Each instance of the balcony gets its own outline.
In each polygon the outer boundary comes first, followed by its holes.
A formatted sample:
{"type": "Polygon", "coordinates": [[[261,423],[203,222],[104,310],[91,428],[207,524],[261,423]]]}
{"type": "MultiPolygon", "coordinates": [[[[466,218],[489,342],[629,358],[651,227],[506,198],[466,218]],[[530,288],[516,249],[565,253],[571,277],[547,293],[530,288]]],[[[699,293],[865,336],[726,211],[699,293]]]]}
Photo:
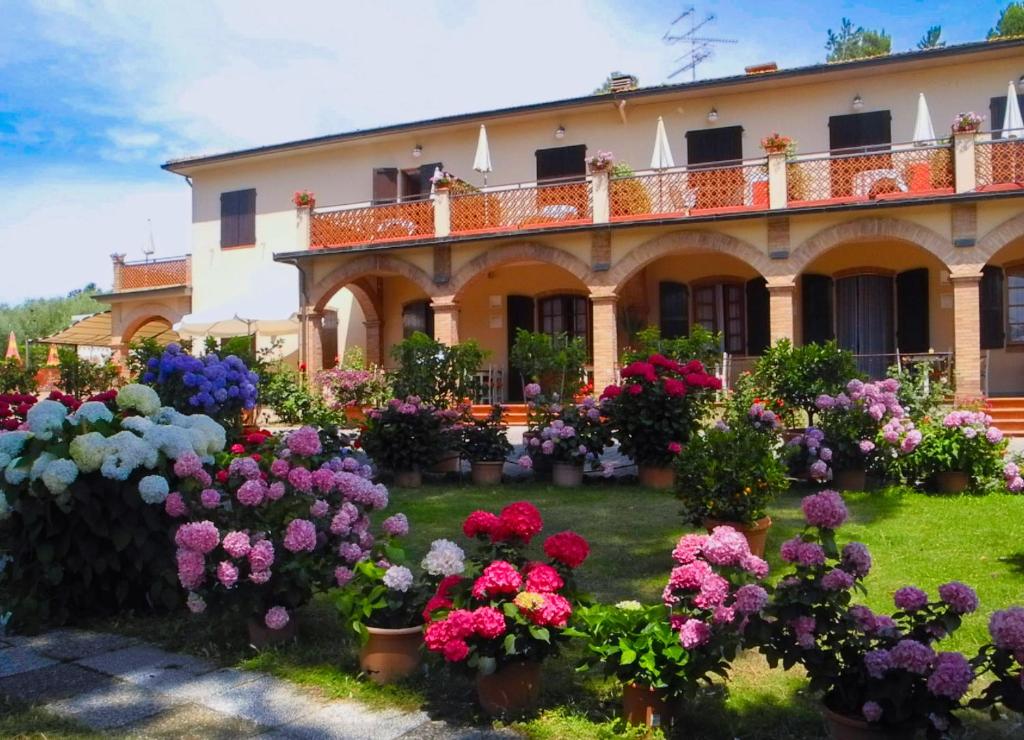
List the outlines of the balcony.
{"type": "Polygon", "coordinates": [[[466,190],[437,192],[429,199],[379,205],[363,204],[315,209],[310,216],[308,248],[333,249],[444,238],[492,235],[594,224],[625,223],[759,213],[781,213],[977,193],[1002,192],[1024,188],[1024,139],[993,139],[987,134],[967,134],[923,145],[907,143],[866,151],[808,153],[791,157],[781,154],[720,166],[679,167],[658,171],[641,171],[627,177],[609,177],[607,173],[595,173],[583,180],[534,182],[466,190]]]}
{"type": "Polygon", "coordinates": [[[191,255],[131,262],[125,262],[123,255],[114,254],[112,258],[113,264],[113,292],[118,293],[176,287],[191,287],[191,255]]]}

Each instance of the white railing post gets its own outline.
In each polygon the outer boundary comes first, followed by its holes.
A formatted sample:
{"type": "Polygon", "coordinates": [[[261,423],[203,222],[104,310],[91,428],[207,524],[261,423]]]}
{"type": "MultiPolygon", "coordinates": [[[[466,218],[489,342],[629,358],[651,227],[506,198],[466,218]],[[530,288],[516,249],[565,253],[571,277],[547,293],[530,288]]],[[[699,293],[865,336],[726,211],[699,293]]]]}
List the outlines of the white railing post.
{"type": "Polygon", "coordinates": [[[311,245],[311,230],[312,206],[296,206],[296,248],[300,251],[305,251],[310,249],[311,245]]]}
{"type": "Polygon", "coordinates": [[[450,235],[451,231],[451,204],[450,191],[446,188],[436,190],[433,196],[434,237],[446,237],[450,235]]]}
{"type": "Polygon", "coordinates": [[[954,142],[954,163],[955,193],[973,192],[977,187],[976,167],[976,144],[979,135],[975,132],[955,132],[953,136],[954,142]]]}
{"type": "Polygon", "coordinates": [[[591,176],[592,200],[592,220],[594,224],[603,223],[608,223],[610,219],[610,178],[607,170],[593,172],[591,176]]]}
{"type": "Polygon", "coordinates": [[[774,210],[787,208],[787,156],[785,152],[772,152],[767,155],[768,165],[769,208],[774,210]]]}

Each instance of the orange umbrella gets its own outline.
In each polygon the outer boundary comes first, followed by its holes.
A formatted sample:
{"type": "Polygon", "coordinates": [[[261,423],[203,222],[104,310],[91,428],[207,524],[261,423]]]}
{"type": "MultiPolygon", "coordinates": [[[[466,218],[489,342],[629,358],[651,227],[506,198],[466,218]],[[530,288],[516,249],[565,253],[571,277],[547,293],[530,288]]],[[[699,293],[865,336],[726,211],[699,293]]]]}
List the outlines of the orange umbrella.
{"type": "Polygon", "coordinates": [[[51,367],[59,365],[59,359],[57,350],[57,346],[54,344],[50,344],[49,351],[45,365],[51,367]]]}
{"type": "Polygon", "coordinates": [[[12,359],[20,364],[22,362],[18,348],[17,340],[13,329],[10,333],[5,358],[9,360],[12,359]]]}

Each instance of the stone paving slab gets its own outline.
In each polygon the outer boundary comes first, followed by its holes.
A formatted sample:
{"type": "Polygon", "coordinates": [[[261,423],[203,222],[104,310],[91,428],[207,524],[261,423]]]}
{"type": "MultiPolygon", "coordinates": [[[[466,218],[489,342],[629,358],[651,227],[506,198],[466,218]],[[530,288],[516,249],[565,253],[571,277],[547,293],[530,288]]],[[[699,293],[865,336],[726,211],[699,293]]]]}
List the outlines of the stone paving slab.
{"type": "Polygon", "coordinates": [[[44,703],[60,700],[105,686],[110,686],[116,679],[76,665],[68,664],[56,664],[35,670],[10,676],[0,679],[0,694],[29,703],[44,703]]]}
{"type": "Polygon", "coordinates": [[[0,678],[20,674],[54,665],[58,662],[50,659],[24,647],[10,647],[0,650],[0,678]]]}
{"type": "Polygon", "coordinates": [[[263,678],[264,674],[233,669],[221,669],[216,671],[197,676],[177,675],[165,675],[149,684],[149,688],[165,693],[178,700],[202,703],[208,698],[263,678]]]}
{"type": "Polygon", "coordinates": [[[174,676],[194,676],[214,670],[214,665],[196,657],[172,653],[147,645],[138,645],[92,656],[79,660],[78,664],[141,686],[155,684],[174,676]]]}
{"type": "Polygon", "coordinates": [[[352,702],[335,701],[308,715],[286,725],[264,736],[276,740],[316,740],[320,738],[327,740],[393,740],[411,731],[429,721],[429,716],[422,712],[403,712],[396,710],[370,710],[366,706],[352,702]]]}
{"type": "Polygon", "coordinates": [[[293,722],[304,716],[313,714],[325,705],[308,698],[288,686],[285,682],[266,676],[262,676],[253,681],[236,686],[220,693],[201,698],[198,702],[211,709],[227,714],[234,715],[273,728],[293,722]]]}
{"type": "Polygon", "coordinates": [[[123,730],[125,740],[161,740],[165,739],[198,740],[229,740],[233,738],[252,737],[264,731],[262,727],[246,720],[220,713],[196,704],[184,704],[147,718],[123,730]]]}
{"type": "Polygon", "coordinates": [[[36,636],[25,638],[21,644],[47,656],[63,661],[79,659],[127,647],[137,643],[136,639],[114,634],[90,632],[76,629],[58,629],[36,636]]]}
{"type": "Polygon", "coordinates": [[[47,704],[44,708],[60,716],[77,721],[93,729],[106,730],[121,727],[152,716],[174,707],[174,699],[119,682],[114,682],[110,685],[89,692],[47,704]]]}
{"type": "Polygon", "coordinates": [[[414,728],[405,734],[401,736],[401,740],[508,740],[512,738],[522,738],[520,734],[510,729],[496,730],[453,726],[443,721],[430,721],[414,728]]]}

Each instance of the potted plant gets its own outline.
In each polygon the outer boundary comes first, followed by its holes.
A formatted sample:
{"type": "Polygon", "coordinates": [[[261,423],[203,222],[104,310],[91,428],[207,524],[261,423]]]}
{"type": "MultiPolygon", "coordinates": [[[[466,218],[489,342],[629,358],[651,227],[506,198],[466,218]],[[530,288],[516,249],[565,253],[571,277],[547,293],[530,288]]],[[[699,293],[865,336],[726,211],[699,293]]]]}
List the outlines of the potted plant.
{"type": "Polygon", "coordinates": [[[610,171],[614,164],[614,157],[612,152],[600,150],[597,153],[587,158],[586,162],[590,172],[593,173],[610,171]]]}
{"type": "Polygon", "coordinates": [[[590,549],[585,539],[572,532],[560,532],[544,540],[545,563],[526,552],[531,542],[544,528],[539,511],[529,502],[515,502],[505,507],[498,515],[485,511],[472,512],[462,525],[464,534],[479,541],[479,550],[467,568],[467,578],[454,575],[443,579],[424,611],[430,616],[423,638],[428,649],[443,656],[448,666],[461,668],[476,675],[478,698],[484,710],[492,714],[515,713],[532,705],[539,694],[541,664],[546,657],[556,654],[568,637],[566,631],[576,597],[574,571],[586,560],[590,549]]]}
{"type": "Polygon", "coordinates": [[[513,449],[507,438],[507,426],[503,421],[503,406],[494,403],[485,419],[471,418],[462,426],[462,452],[471,462],[471,476],[474,484],[491,486],[501,484],[502,472],[506,458],[513,449]]]}
{"type": "Polygon", "coordinates": [[[613,607],[595,606],[579,610],[576,621],[578,626],[571,634],[586,638],[589,656],[582,669],[599,663],[623,682],[623,711],[628,722],[650,726],[671,724],[681,698],[692,694],[701,681],[709,684],[713,676],[724,676],[741,645],[745,626],[767,604],[768,594],[759,583],[768,573],[768,563],[750,552],[741,534],[723,525],[708,535],[689,534],[680,539],[672,554],[675,565],[666,584],[661,605],[644,606],[636,602],[624,602],[613,607]]]}
{"type": "Polygon", "coordinates": [[[992,425],[992,418],[982,411],[952,410],[941,419],[929,418],[921,427],[922,439],[914,454],[923,473],[932,477],[937,491],[941,493],[959,493],[971,488],[978,490],[989,490],[997,486],[1003,473],[1003,461],[1008,443],[1000,429],[992,425]]]}
{"type": "Polygon", "coordinates": [[[601,408],[623,453],[629,455],[639,467],[641,484],[666,489],[672,486],[674,475],[671,465],[675,457],[697,429],[714,399],[714,393],[721,389],[721,380],[706,372],[702,363],[696,359],[683,363],[654,353],[645,360],[632,362],[621,370],[622,383],[608,386],[602,394],[601,408]]]}
{"type": "Polygon", "coordinates": [[[604,449],[611,444],[610,429],[601,417],[600,408],[593,397],[585,397],[582,403],[561,403],[544,400],[539,394],[539,387],[529,387],[533,411],[530,416],[529,426],[523,437],[527,455],[536,467],[538,461],[543,461],[544,466],[550,465],[554,484],[564,487],[576,487],[582,483],[584,465],[588,460],[594,470],[599,466],[598,461],[604,449]]]}
{"type": "Polygon", "coordinates": [[[432,185],[435,190],[447,190],[455,186],[456,184],[461,182],[460,178],[447,171],[441,171],[434,174],[430,179],[432,185]]]}
{"type": "Polygon", "coordinates": [[[865,606],[853,603],[853,591],[865,592],[862,583],[871,566],[870,554],[861,543],[849,543],[839,551],[834,532],[848,517],[842,497],[832,490],[804,498],[802,508],[807,523],[802,533],[781,545],[780,554],[794,569],[780,581],[762,618],[752,620],[750,631],[772,666],[800,664],[807,671],[811,689],[822,696],[823,712],[833,738],[911,737],[919,730],[926,730],[928,737],[939,737],[960,724],[956,714],[975,676],[969,661],[958,652],[938,652],[933,645],[959,627],[963,616],[978,608],[977,595],[966,585],[955,582],[940,585],[935,602],[919,588],[908,586],[895,591],[893,615],[875,614],[865,606]]]}
{"type": "Polygon", "coordinates": [[[784,154],[789,152],[796,144],[791,137],[782,135],[776,132],[773,132],[767,136],[763,137],[760,143],[762,149],[768,154],[784,154]]]}
{"type": "Polygon", "coordinates": [[[780,457],[783,448],[780,436],[766,429],[755,428],[753,424],[770,424],[773,431],[777,424],[777,416],[755,403],[750,410],[750,420],[770,418],[771,422],[734,423],[730,426],[723,424],[702,431],[692,437],[684,453],[676,459],[676,495],[683,501],[683,518],[694,524],[702,524],[711,532],[716,526],[727,525],[744,534],[753,553],[763,557],[771,519],[767,513],[767,506],[788,488],[785,465],[780,457]]]}
{"type": "Polygon", "coordinates": [[[390,384],[386,372],[378,365],[371,365],[367,368],[338,367],[320,371],[316,374],[314,382],[330,409],[343,412],[348,420],[356,425],[365,422],[367,409],[382,406],[392,397],[390,384]]]}
{"type": "Polygon", "coordinates": [[[409,396],[404,399],[392,399],[385,407],[369,411],[366,427],[362,428],[359,440],[360,445],[377,465],[394,473],[396,484],[402,487],[418,487],[421,483],[421,471],[439,461],[446,445],[442,430],[442,420],[434,407],[422,402],[418,396],[409,396]]]}
{"type": "Polygon", "coordinates": [[[984,116],[971,111],[959,112],[954,118],[951,125],[952,133],[974,133],[979,130],[984,120],[984,116]]]}
{"type": "Polygon", "coordinates": [[[293,203],[298,208],[309,208],[311,211],[315,206],[315,196],[313,192],[306,190],[295,191],[293,195],[293,203]]]}

